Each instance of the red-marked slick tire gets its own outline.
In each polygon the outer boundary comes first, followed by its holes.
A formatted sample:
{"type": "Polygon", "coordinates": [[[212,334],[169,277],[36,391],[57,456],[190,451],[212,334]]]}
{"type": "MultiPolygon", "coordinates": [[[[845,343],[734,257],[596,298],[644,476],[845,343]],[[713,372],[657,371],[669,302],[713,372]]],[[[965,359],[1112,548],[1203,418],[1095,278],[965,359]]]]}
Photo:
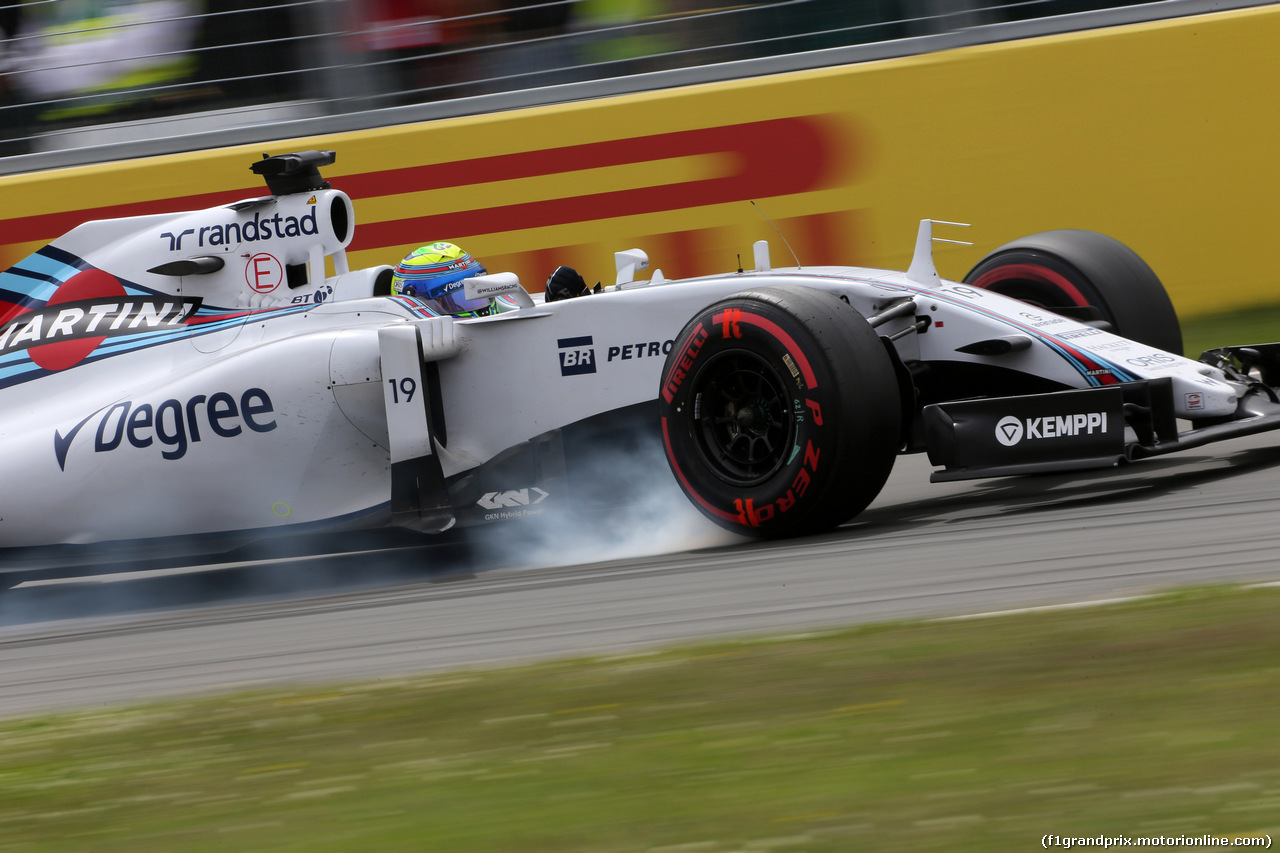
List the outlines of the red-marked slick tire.
{"type": "Polygon", "coordinates": [[[664,365],[659,398],[661,424],[667,459],[678,483],[693,504],[712,521],[738,534],[769,538],[803,535],[827,530],[852,518],[872,501],[886,481],[901,443],[901,403],[893,366],[883,343],[861,315],[831,293],[803,287],[782,286],[746,291],[716,303],[693,317],[677,337],[664,365]]]}
{"type": "Polygon", "coordinates": [[[965,283],[1052,310],[1090,306],[1097,309],[1116,334],[1177,354],[1182,354],[1182,338],[1178,318],[1162,283],[1145,261],[1129,247],[1111,237],[1092,231],[1066,229],[1038,233],[1007,243],[985,256],[964,278],[965,283]]]}

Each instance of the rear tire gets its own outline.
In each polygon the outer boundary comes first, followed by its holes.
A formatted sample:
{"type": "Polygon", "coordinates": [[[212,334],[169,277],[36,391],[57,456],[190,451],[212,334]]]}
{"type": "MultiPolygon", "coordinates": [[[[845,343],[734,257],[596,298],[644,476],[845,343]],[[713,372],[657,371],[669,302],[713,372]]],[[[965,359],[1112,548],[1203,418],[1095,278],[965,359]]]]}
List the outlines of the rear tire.
{"type": "Polygon", "coordinates": [[[1178,319],[1165,289],[1154,272],[1133,250],[1109,236],[1085,230],[1056,230],[1035,234],[1005,244],[983,258],[963,280],[971,286],[996,292],[1049,310],[1094,307],[1119,335],[1177,354],[1182,354],[1182,338],[1178,319]]]}
{"type": "Polygon", "coordinates": [[[843,523],[865,508],[883,488],[901,444],[900,393],[891,359],[876,333],[852,307],[832,294],[806,287],[781,286],[743,292],[714,304],[691,319],[678,336],[663,368],[659,404],[666,457],[679,485],[693,504],[713,522],[742,535],[773,538],[817,533],[843,523]]]}

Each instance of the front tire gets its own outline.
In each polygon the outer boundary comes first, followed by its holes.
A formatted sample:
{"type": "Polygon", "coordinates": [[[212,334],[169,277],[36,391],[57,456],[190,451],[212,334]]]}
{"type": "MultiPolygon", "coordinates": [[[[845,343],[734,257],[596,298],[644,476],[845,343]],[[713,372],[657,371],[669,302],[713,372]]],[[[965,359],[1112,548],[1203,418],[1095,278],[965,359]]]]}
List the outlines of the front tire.
{"type": "Polygon", "coordinates": [[[803,535],[823,531],[847,521],[867,506],[884,485],[901,444],[901,403],[893,365],[884,345],[862,316],[831,293],[803,287],[781,286],[743,292],[711,306],[693,317],[677,337],[663,369],[659,404],[666,457],[676,479],[692,503],[712,521],[738,534],[769,538],[803,535]]]}
{"type": "Polygon", "coordinates": [[[984,257],[965,277],[964,283],[1008,296],[1051,311],[1093,307],[1117,334],[1179,355],[1183,352],[1180,325],[1171,302],[1158,277],[1138,254],[1121,242],[1097,232],[1070,229],[1042,232],[1007,243],[984,257]]]}

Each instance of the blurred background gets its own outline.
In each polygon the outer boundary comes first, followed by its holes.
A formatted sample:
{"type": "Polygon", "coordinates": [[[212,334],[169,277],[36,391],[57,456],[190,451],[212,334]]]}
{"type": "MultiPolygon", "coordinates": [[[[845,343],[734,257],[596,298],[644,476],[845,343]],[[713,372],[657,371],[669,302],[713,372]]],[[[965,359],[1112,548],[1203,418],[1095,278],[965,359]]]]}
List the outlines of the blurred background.
{"type": "Polygon", "coordinates": [[[368,128],[787,70],[925,52],[950,47],[1258,4],[1185,0],[1139,3],[1104,0],[770,0],[766,2],[697,0],[306,0],[249,3],[242,0],[32,0],[0,3],[0,174],[308,134],[368,128]]]}

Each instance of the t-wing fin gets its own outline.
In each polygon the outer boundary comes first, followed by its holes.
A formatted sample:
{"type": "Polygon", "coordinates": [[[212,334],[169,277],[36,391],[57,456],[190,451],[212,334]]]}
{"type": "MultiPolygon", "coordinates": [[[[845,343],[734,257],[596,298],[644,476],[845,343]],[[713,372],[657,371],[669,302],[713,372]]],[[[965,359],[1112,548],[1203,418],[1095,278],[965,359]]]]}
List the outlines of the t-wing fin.
{"type": "Polygon", "coordinates": [[[969,227],[970,224],[927,219],[922,219],[920,223],[912,260],[906,275],[909,280],[927,287],[940,287],[941,280],[935,266],[932,255],[932,245],[933,241],[969,245],[973,244],[963,241],[932,237],[932,225],[937,224],[960,227],[969,227]]]}

